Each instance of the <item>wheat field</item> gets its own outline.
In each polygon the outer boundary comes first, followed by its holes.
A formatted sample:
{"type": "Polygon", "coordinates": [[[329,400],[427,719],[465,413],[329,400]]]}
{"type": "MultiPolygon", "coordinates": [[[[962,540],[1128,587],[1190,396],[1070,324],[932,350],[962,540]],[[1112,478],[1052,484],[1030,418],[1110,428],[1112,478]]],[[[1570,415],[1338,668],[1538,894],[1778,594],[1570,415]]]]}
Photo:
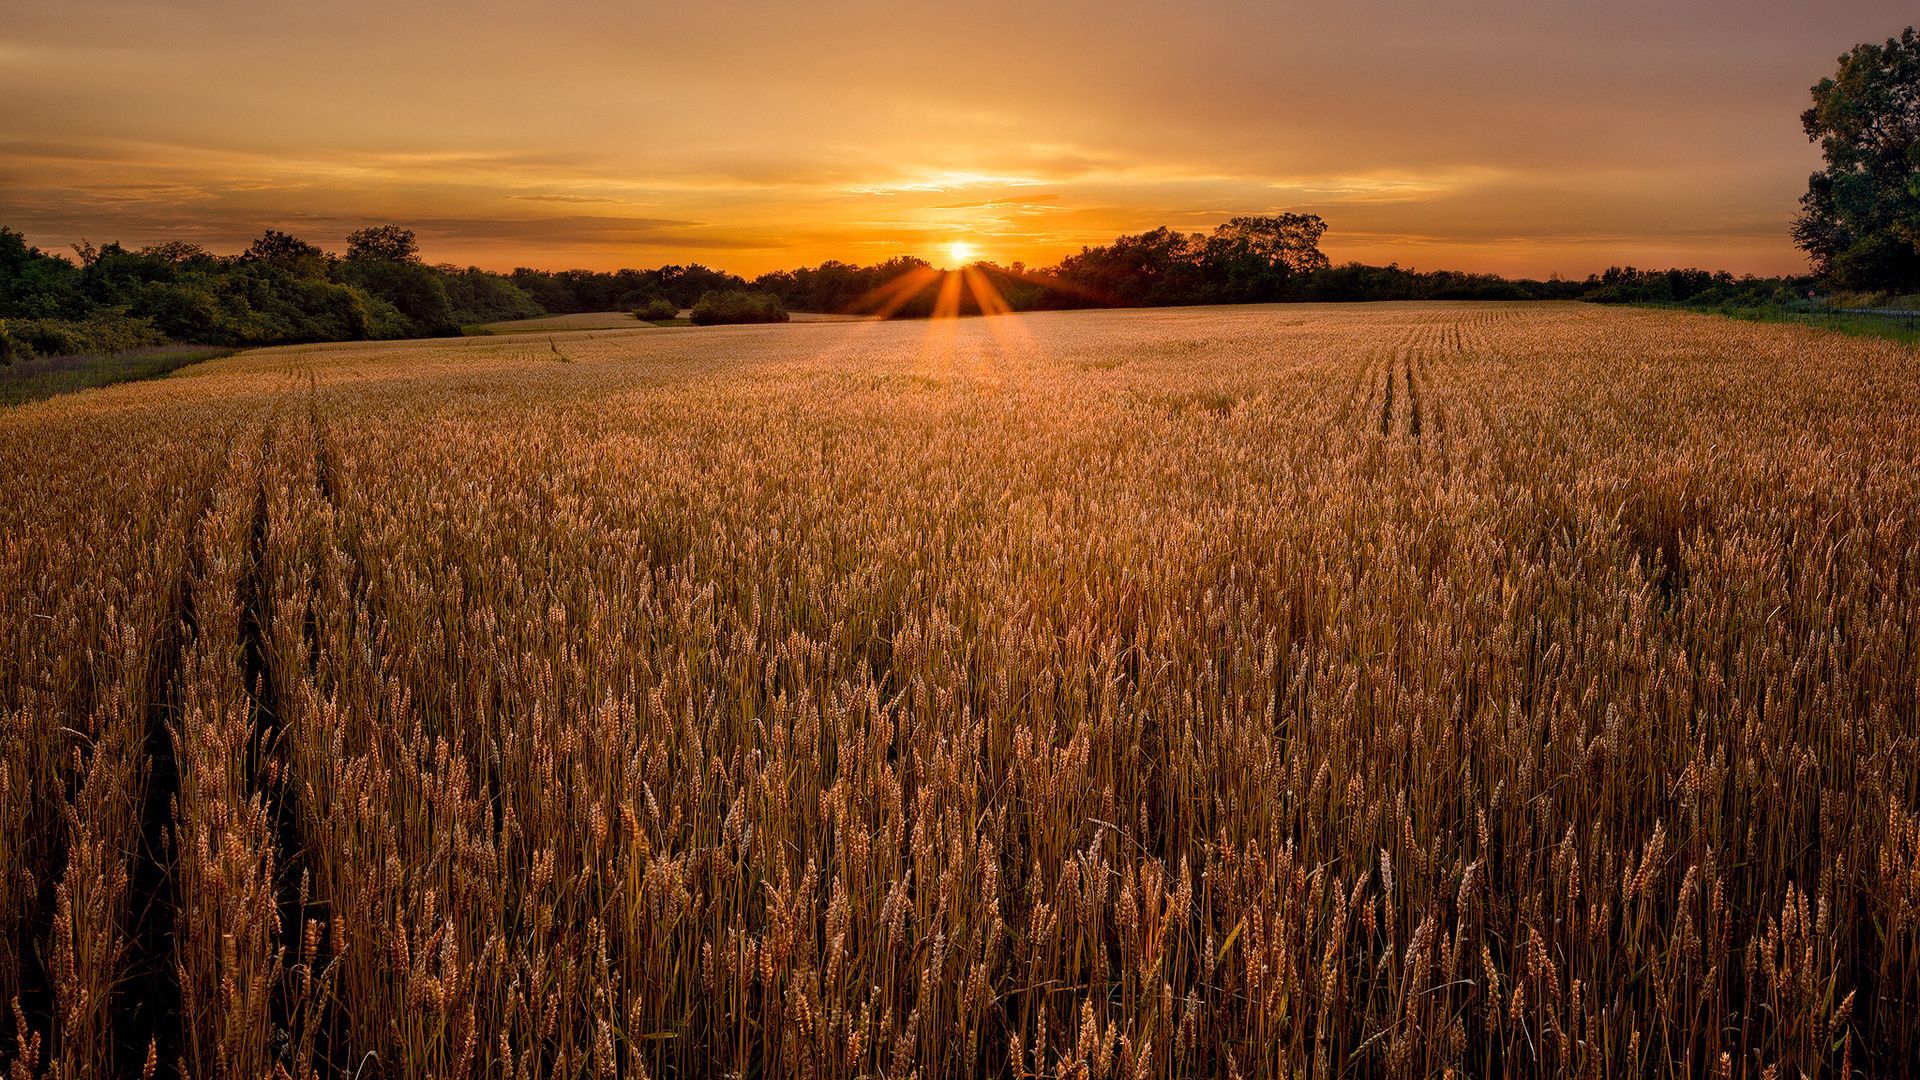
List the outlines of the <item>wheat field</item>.
{"type": "Polygon", "coordinates": [[[1668,312],[1492,304],[1300,306],[547,335],[268,350],[0,413],[0,1058],[10,1077],[478,1077],[1891,1076],[1914,1068],[1920,1029],[1920,352],[1898,344],[1668,312]]]}

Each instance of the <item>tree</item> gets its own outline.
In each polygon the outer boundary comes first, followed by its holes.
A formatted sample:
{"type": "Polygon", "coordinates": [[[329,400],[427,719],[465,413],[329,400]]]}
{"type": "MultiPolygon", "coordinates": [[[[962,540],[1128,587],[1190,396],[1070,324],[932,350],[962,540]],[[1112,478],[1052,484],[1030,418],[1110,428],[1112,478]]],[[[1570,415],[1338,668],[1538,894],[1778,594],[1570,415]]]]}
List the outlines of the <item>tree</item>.
{"type": "Polygon", "coordinates": [[[344,282],[393,307],[410,323],[401,329],[401,336],[442,336],[459,334],[459,327],[444,279],[435,269],[413,261],[350,257],[339,269],[344,282]]]}
{"type": "Polygon", "coordinates": [[[1201,245],[1199,257],[1214,299],[1230,302],[1270,302],[1284,298],[1290,276],[1326,269],[1329,264],[1317,245],[1327,226],[1317,215],[1288,213],[1279,215],[1236,217],[1218,228],[1201,245]]]}
{"type": "Polygon", "coordinates": [[[691,308],[690,319],[696,325],[707,325],[787,322],[790,318],[778,298],[772,294],[740,289],[710,291],[701,296],[691,308]]]}
{"type": "Polygon", "coordinates": [[[535,317],[545,313],[529,295],[504,276],[472,267],[464,269],[449,265],[442,265],[435,268],[444,284],[453,308],[455,322],[460,324],[479,323],[535,317]]]}
{"type": "Polygon", "coordinates": [[[197,244],[182,240],[170,240],[156,243],[138,249],[137,254],[155,259],[177,266],[192,263],[210,262],[212,257],[206,249],[197,244]]]}
{"type": "Polygon", "coordinates": [[[325,258],[325,253],[318,247],[282,231],[268,228],[259,239],[254,240],[241,258],[248,260],[289,265],[315,263],[325,258]]]}
{"type": "Polygon", "coordinates": [[[636,318],[642,321],[653,322],[669,321],[677,318],[679,309],[673,302],[663,297],[655,296],[639,306],[634,313],[636,318]]]}
{"type": "Polygon", "coordinates": [[[1119,236],[1109,245],[1089,247],[1062,260],[1051,277],[1068,293],[1061,300],[1071,306],[1150,306],[1203,303],[1213,298],[1205,282],[1199,255],[1205,240],[1198,234],[1184,234],[1165,226],[1140,234],[1119,236]]]}
{"type": "Polygon", "coordinates": [[[1903,290],[1920,288],[1920,35],[1911,26],[1899,37],[1879,45],[1863,43],[1839,58],[1837,73],[1812,87],[1813,105],[1801,117],[1809,139],[1820,143],[1828,168],[1812,176],[1792,231],[1794,242],[1808,254],[1817,272],[1840,287],[1903,290]]]}
{"type": "Polygon", "coordinates": [[[1327,227],[1323,219],[1313,214],[1284,213],[1279,215],[1236,217],[1216,229],[1209,242],[1245,254],[1271,267],[1284,267],[1288,272],[1305,273],[1328,268],[1330,262],[1317,246],[1327,227]]]}
{"type": "Polygon", "coordinates": [[[416,262],[419,258],[419,250],[414,230],[390,224],[372,226],[355,231],[348,236],[347,259],[357,261],[416,262]]]}
{"type": "Polygon", "coordinates": [[[0,226],[0,315],[24,318],[51,318],[80,317],[86,313],[88,301],[81,287],[81,271],[72,261],[45,252],[27,243],[22,233],[0,226]]]}

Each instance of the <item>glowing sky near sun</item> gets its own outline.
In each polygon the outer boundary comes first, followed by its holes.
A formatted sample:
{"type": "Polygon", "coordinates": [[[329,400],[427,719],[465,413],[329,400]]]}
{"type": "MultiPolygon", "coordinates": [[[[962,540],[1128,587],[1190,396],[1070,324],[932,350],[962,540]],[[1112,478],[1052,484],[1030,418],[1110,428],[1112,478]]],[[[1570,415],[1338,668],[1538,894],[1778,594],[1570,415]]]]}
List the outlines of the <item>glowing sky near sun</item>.
{"type": "Polygon", "coordinates": [[[1851,43],[1890,36],[1916,18],[1908,3],[1393,2],[804,4],[751,0],[663,7],[635,2],[270,2],[230,0],[0,0],[0,220],[50,248],[81,240],[186,238],[228,251],[272,225],[338,249],[346,231],[373,221],[415,226],[428,259],[484,265],[607,268],[694,260],[746,273],[838,258],[865,263],[910,251],[947,264],[959,243],[976,257],[1047,264],[1082,245],[1163,224],[1200,231],[1238,213],[1302,210],[1325,216],[1332,258],[1572,277],[1618,262],[1696,264],[1762,273],[1802,269],[1785,231],[1817,156],[1798,128],[1808,89],[1851,43]]]}

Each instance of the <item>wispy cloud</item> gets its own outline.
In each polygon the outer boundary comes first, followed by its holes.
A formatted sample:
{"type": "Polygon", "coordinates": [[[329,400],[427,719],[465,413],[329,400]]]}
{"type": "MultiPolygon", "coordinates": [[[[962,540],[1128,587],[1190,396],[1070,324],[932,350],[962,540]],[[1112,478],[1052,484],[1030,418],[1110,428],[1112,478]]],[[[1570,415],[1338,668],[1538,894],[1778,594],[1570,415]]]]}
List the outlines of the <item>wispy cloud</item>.
{"type": "Polygon", "coordinates": [[[572,194],[512,194],[507,196],[509,200],[569,204],[615,203],[622,201],[610,197],[572,194]]]}

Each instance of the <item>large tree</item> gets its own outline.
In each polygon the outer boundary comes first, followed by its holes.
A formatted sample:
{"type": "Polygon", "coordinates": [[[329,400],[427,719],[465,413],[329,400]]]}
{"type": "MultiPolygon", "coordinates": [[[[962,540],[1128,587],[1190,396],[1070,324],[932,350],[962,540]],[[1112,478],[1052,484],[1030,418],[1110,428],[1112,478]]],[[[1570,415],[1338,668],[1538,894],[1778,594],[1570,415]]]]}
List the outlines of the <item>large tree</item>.
{"type": "Polygon", "coordinates": [[[354,261],[400,262],[419,262],[419,250],[414,230],[389,224],[365,227],[348,235],[347,259],[354,261]]]}
{"type": "Polygon", "coordinates": [[[1215,229],[1208,245],[1240,252],[1269,266],[1282,267],[1291,272],[1304,273],[1327,268],[1330,262],[1317,246],[1328,226],[1317,214],[1284,213],[1277,215],[1236,217],[1215,229]]]}
{"type": "Polygon", "coordinates": [[[1821,144],[1828,168],[1812,176],[1792,231],[1796,244],[1808,253],[1818,271],[1836,285],[1851,288],[1908,290],[1920,288],[1920,36],[1912,27],[1882,44],[1861,44],[1840,58],[1837,72],[1812,87],[1813,105],[1801,118],[1809,138],[1821,144]]]}
{"type": "Polygon", "coordinates": [[[328,256],[318,247],[288,233],[268,228],[260,238],[253,241],[240,258],[244,261],[264,263],[298,270],[305,276],[315,276],[324,272],[328,256]]]}

